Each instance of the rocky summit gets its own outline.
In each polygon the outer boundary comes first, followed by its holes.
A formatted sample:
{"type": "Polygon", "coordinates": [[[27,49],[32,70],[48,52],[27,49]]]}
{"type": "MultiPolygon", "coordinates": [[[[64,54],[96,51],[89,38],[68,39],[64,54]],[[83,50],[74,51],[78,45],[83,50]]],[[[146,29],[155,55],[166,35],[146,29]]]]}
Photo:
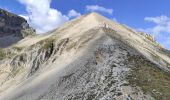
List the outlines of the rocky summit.
{"type": "Polygon", "coordinates": [[[160,46],[151,36],[134,30],[126,26],[108,19],[96,13],[90,13],[66,23],[55,30],[43,35],[36,35],[31,37],[27,37],[8,47],[0,49],[0,100],[170,100],[170,55],[169,51],[160,46]]]}
{"type": "Polygon", "coordinates": [[[25,19],[21,17],[6,11],[2,9],[0,9],[0,47],[5,47],[10,45],[20,40],[29,35],[31,35],[35,34],[35,30],[29,26],[29,25],[25,19]],[[9,41],[6,41],[7,40],[9,41]]]}

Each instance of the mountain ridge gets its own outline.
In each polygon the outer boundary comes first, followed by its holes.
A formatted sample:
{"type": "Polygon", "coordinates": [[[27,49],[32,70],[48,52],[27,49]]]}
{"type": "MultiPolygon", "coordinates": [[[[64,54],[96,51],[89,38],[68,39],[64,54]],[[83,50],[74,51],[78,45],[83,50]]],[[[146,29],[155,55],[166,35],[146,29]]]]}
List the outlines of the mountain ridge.
{"type": "Polygon", "coordinates": [[[137,32],[110,20],[96,13],[92,13],[90,14],[84,15],[67,23],[51,32],[51,34],[39,35],[32,37],[27,37],[11,47],[6,49],[9,54],[7,57],[0,60],[0,68],[1,72],[0,76],[1,80],[0,96],[0,100],[25,100],[29,99],[34,100],[75,100],[79,99],[92,100],[100,99],[105,100],[121,100],[125,99],[144,100],[158,100],[163,99],[168,100],[170,97],[169,93],[170,89],[166,87],[169,85],[170,77],[162,71],[169,73],[169,57],[160,50],[164,49],[156,43],[147,35],[137,32]],[[162,79],[164,82],[160,83],[162,79]]]}
{"type": "MultiPolygon", "coordinates": [[[[107,27],[109,28],[112,27],[111,30],[112,28],[115,32],[116,30],[119,36],[120,34],[120,38],[121,36],[124,42],[130,42],[129,44],[133,46],[138,46],[136,47],[135,48],[141,48],[139,49],[138,49],[140,53],[141,52],[142,54],[141,49],[144,49],[147,51],[148,48],[156,55],[160,53],[156,51],[158,50],[153,50],[156,49],[163,49],[162,46],[159,45],[152,37],[152,36],[139,32],[136,31],[136,32],[128,28],[123,28],[125,27],[115,22],[113,23],[108,21],[111,21],[109,20],[108,20],[102,16],[96,13],[91,13],[86,15],[85,14],[86,19],[90,21],[88,22],[89,21],[84,21],[87,22],[87,24],[93,21],[89,20],[91,19],[95,19],[95,24],[92,25],[95,25],[91,28],[100,27],[102,27],[103,24],[107,27]],[[148,46],[148,42],[150,44],[151,48],[147,47],[143,47],[144,48],[139,47],[143,45],[144,46],[147,44],[148,46]],[[125,41],[127,40],[131,40],[132,37],[133,38],[132,40],[137,39],[134,41],[125,41]],[[137,44],[139,45],[135,45],[135,43],[136,41],[140,43],[136,43],[137,44]],[[145,39],[143,40],[141,40],[141,37],[145,39]],[[131,34],[132,31],[135,34],[131,34]],[[154,46],[153,48],[151,47],[154,46]],[[156,54],[154,53],[157,52],[156,54]],[[91,17],[93,18],[90,18],[91,17]]],[[[164,55],[160,55],[158,56],[162,56],[166,63],[166,59],[167,61],[168,59],[167,63],[168,62],[170,61],[169,57],[163,56],[164,55]]],[[[169,73],[169,69],[165,68],[166,71],[167,69],[169,73]]],[[[144,56],[148,56],[147,54],[144,56]]],[[[88,30],[87,26],[86,28],[88,30]]],[[[71,34],[69,35],[74,35],[72,34],[71,34]]]]}

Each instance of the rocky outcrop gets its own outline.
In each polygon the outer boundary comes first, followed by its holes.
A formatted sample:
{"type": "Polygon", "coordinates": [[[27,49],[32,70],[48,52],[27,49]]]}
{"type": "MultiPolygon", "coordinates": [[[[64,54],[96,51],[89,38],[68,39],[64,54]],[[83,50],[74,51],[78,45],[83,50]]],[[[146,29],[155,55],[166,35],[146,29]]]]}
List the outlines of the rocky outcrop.
{"type": "Polygon", "coordinates": [[[2,9],[0,9],[0,47],[9,46],[9,45],[18,41],[29,35],[33,35],[35,34],[35,30],[29,26],[29,25],[25,19],[21,17],[6,11],[2,9]],[[3,42],[4,40],[9,40],[4,42],[3,42]]]}

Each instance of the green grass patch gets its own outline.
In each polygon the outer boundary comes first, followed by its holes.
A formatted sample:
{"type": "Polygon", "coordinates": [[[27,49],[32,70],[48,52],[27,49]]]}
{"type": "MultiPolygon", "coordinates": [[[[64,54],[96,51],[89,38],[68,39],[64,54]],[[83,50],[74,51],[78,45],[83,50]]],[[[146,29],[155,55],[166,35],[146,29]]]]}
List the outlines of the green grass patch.
{"type": "Polygon", "coordinates": [[[139,86],[144,92],[144,93],[148,93],[152,95],[156,100],[170,100],[170,75],[168,73],[164,72],[158,68],[156,67],[158,66],[149,61],[144,58],[137,56],[132,56],[128,58],[129,62],[130,63],[134,66],[131,66],[132,71],[130,75],[127,76],[127,79],[131,85],[135,86],[139,86]]]}
{"type": "Polygon", "coordinates": [[[42,45],[42,49],[48,49],[49,48],[54,44],[55,40],[53,39],[45,39],[47,40],[43,40],[38,43],[41,45],[42,45]]]}
{"type": "Polygon", "coordinates": [[[44,42],[46,43],[43,45],[43,49],[47,49],[51,47],[52,46],[54,41],[53,40],[49,40],[44,42]]]}
{"type": "Polygon", "coordinates": [[[4,50],[2,49],[0,49],[0,60],[3,60],[6,56],[6,54],[4,50]]]}
{"type": "Polygon", "coordinates": [[[15,56],[17,54],[9,50],[5,50],[0,48],[0,60],[2,60],[6,58],[11,58],[15,56]]]}
{"type": "Polygon", "coordinates": [[[13,47],[13,49],[18,51],[22,51],[23,48],[21,47],[13,47]]]}

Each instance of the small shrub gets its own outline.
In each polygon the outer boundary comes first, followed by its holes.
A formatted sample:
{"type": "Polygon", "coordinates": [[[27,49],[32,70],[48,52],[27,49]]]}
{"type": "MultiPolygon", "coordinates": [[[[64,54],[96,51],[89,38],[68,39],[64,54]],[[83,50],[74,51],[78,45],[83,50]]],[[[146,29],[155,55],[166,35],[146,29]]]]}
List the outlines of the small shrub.
{"type": "Polygon", "coordinates": [[[4,59],[6,56],[5,51],[2,49],[0,49],[0,60],[4,59]]]}
{"type": "Polygon", "coordinates": [[[22,51],[23,48],[21,47],[14,47],[12,48],[18,51],[22,51]]]}
{"type": "Polygon", "coordinates": [[[54,41],[55,40],[46,40],[43,46],[43,49],[47,49],[51,47],[53,45],[54,41]]]}
{"type": "Polygon", "coordinates": [[[38,43],[38,44],[42,45],[42,49],[47,49],[53,45],[55,40],[53,39],[45,39],[47,40],[43,40],[38,43]]]}

